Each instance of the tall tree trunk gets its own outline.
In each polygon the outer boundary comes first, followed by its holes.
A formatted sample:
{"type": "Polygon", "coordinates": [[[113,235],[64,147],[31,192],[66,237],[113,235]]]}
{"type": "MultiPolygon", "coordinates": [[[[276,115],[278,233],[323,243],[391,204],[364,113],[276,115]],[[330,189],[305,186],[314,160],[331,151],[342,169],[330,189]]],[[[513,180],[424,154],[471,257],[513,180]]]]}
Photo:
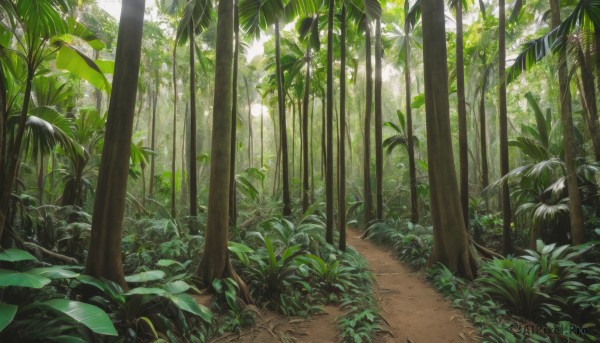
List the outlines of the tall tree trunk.
{"type": "Polygon", "coordinates": [[[176,122],[177,118],[177,100],[178,96],[177,91],[176,64],[177,42],[174,42],[173,59],[172,76],[174,96],[173,105],[173,127],[172,146],[171,181],[171,215],[173,219],[176,218],[176,154],[176,142],[177,126],[176,122]]]}
{"type": "Polygon", "coordinates": [[[232,121],[231,129],[230,158],[230,164],[229,208],[229,219],[230,227],[234,228],[237,224],[237,210],[235,177],[236,169],[236,158],[237,136],[237,118],[238,114],[237,95],[239,48],[239,28],[238,5],[238,0],[233,0],[233,9],[234,15],[233,19],[234,39],[233,55],[232,98],[232,109],[231,113],[232,121]]]}
{"type": "Polygon", "coordinates": [[[325,179],[325,170],[327,166],[326,159],[327,152],[326,143],[326,115],[325,94],[322,94],[321,99],[321,113],[322,117],[321,118],[321,180],[324,181],[325,179]]]}
{"type": "Polygon", "coordinates": [[[195,25],[193,17],[190,22],[189,33],[189,52],[190,82],[189,88],[190,100],[190,141],[189,149],[190,153],[189,158],[189,170],[188,174],[189,180],[189,196],[190,216],[191,218],[189,230],[192,235],[197,234],[199,229],[196,220],[197,214],[197,165],[196,163],[197,150],[196,138],[197,132],[196,101],[196,88],[195,65],[195,25]]]}
{"type": "Polygon", "coordinates": [[[382,57],[381,34],[381,19],[377,17],[376,21],[375,44],[375,83],[374,87],[375,105],[375,135],[376,175],[376,202],[377,206],[376,211],[376,220],[383,220],[383,147],[382,130],[383,126],[382,117],[382,57]]]}
{"type": "Polygon", "coordinates": [[[363,173],[364,213],[365,225],[369,225],[372,219],[372,205],[371,178],[370,166],[371,154],[370,140],[372,108],[373,88],[371,54],[371,41],[370,24],[367,19],[364,28],[365,32],[366,76],[366,98],[364,130],[364,152],[363,173]]]}
{"type": "Polygon", "coordinates": [[[340,72],[340,100],[339,137],[338,145],[339,149],[338,156],[339,160],[338,165],[338,230],[340,234],[339,241],[339,248],[342,252],[346,250],[346,192],[346,179],[345,158],[346,154],[345,149],[346,117],[346,7],[343,3],[340,18],[340,57],[341,61],[340,72]]]}
{"type": "MultiPolygon", "coordinates": [[[[12,145],[8,144],[9,151],[5,159],[4,164],[0,166],[6,170],[2,184],[0,199],[0,238],[1,240],[6,223],[10,206],[10,199],[14,185],[16,179],[23,138],[25,131],[28,110],[31,101],[32,81],[35,74],[35,70],[32,63],[28,63],[28,68],[23,103],[19,117],[18,128],[13,140],[12,145]]],[[[31,61],[33,57],[29,54],[27,59],[31,61]]]]}
{"type": "MultiPolygon", "coordinates": [[[[155,152],[156,146],[156,117],[158,96],[160,80],[157,73],[155,81],[155,90],[153,94],[152,105],[152,116],[151,139],[151,151],[155,152]]],[[[149,197],[152,198],[154,193],[154,186],[155,164],[155,153],[153,153],[151,157],[149,188],[149,197]]]]}
{"type": "MultiPolygon", "coordinates": [[[[505,70],[506,59],[505,42],[506,27],[505,0],[499,0],[499,51],[498,62],[499,98],[500,154],[500,173],[503,178],[509,171],[507,116],[505,70]]],[[[508,182],[503,182],[501,195],[503,212],[503,251],[504,255],[512,254],[513,250],[511,226],[511,219],[510,196],[508,182]]]]}
{"type": "Polygon", "coordinates": [[[487,85],[487,77],[486,56],[485,51],[482,57],[483,66],[486,70],[482,81],[480,99],[479,109],[480,139],[481,159],[482,181],[482,189],[486,188],[489,184],[488,160],[487,153],[487,123],[485,101],[485,97],[487,85]]]}
{"type": "MultiPolygon", "coordinates": [[[[570,222],[571,224],[571,240],[574,245],[585,243],[585,238],[583,230],[583,215],[582,210],[581,197],[578,184],[575,161],[576,153],[576,147],[575,143],[571,104],[571,95],[569,87],[569,83],[567,59],[566,50],[559,51],[558,72],[561,115],[561,119],[563,126],[563,133],[564,155],[566,170],[567,187],[569,195],[570,222]]],[[[558,0],[550,0],[552,23],[553,28],[557,27],[561,23],[560,14],[560,5],[558,0]]]]}
{"type": "Polygon", "coordinates": [[[246,91],[248,111],[248,166],[249,168],[254,166],[253,159],[253,140],[252,117],[252,113],[249,87],[247,79],[245,75],[243,75],[246,91]]]}
{"type": "Polygon", "coordinates": [[[326,120],[326,176],[325,184],[326,190],[326,243],[333,244],[334,211],[333,182],[333,172],[334,168],[333,163],[333,38],[334,0],[329,0],[328,18],[327,49],[327,105],[326,109],[327,113],[326,120]]]}
{"type": "MultiPolygon", "coordinates": [[[[95,88],[95,94],[96,110],[98,115],[100,116],[102,115],[101,111],[102,107],[102,92],[99,88],[95,88]]],[[[94,50],[94,56],[93,54],[94,60],[95,60],[99,59],[100,55],[100,51],[98,50],[94,50]]]]}
{"type": "Polygon", "coordinates": [[[278,88],[278,104],[280,128],[280,144],[282,158],[281,163],[282,165],[281,172],[283,191],[283,216],[288,218],[291,214],[291,209],[289,185],[289,171],[287,142],[285,100],[284,85],[283,72],[281,66],[280,37],[279,20],[276,20],[275,25],[276,64],[276,68],[278,88]]]}
{"type": "Polygon", "coordinates": [[[296,109],[295,102],[292,98],[291,100],[292,116],[292,140],[291,138],[292,148],[291,167],[292,173],[291,177],[294,178],[295,176],[295,159],[296,161],[295,154],[295,143],[296,121],[296,109]]]}
{"type": "Polygon", "coordinates": [[[40,206],[44,204],[44,159],[43,154],[40,153],[39,159],[38,163],[39,163],[38,175],[37,179],[38,187],[38,198],[39,204],[40,206]]]}
{"type": "Polygon", "coordinates": [[[580,46],[576,47],[577,53],[578,63],[580,67],[583,92],[583,103],[587,113],[587,115],[583,115],[586,119],[590,133],[595,160],[600,162],[600,129],[598,121],[595,86],[589,62],[584,54],[580,46]]]}
{"type": "Polygon", "coordinates": [[[126,203],[126,192],[129,168],[130,151],[140,62],[145,0],[125,0],[122,7],[117,45],[113,83],[106,125],[105,138],[97,182],[92,220],[92,228],[85,273],[98,278],[102,277],[114,281],[126,289],[121,252],[122,227],[126,203]]]}
{"type": "Polygon", "coordinates": [[[469,226],[469,195],[468,172],[468,151],[467,128],[467,119],[465,95],[464,74],[463,32],[463,24],[462,1],[456,1],[456,25],[457,29],[456,36],[456,68],[457,86],[458,108],[459,134],[458,135],[459,144],[460,186],[460,195],[461,205],[466,228],[469,226]]]}
{"type": "Polygon", "coordinates": [[[215,83],[215,88],[213,104],[213,122],[211,152],[211,166],[208,205],[204,251],[196,271],[206,285],[211,285],[214,279],[220,279],[226,276],[231,276],[240,286],[247,301],[251,301],[245,289],[244,283],[233,270],[229,257],[227,244],[228,240],[229,190],[230,182],[231,142],[232,108],[232,85],[234,23],[233,10],[233,1],[220,1],[218,7],[215,83]]]}
{"type": "MultiPolygon", "coordinates": [[[[410,66],[411,62],[410,53],[411,48],[409,39],[410,27],[410,21],[405,21],[404,29],[405,31],[405,66],[404,70],[405,84],[405,94],[407,137],[407,144],[409,164],[409,179],[410,187],[411,209],[411,222],[416,224],[419,220],[419,216],[418,199],[416,174],[415,153],[413,128],[411,103],[412,99],[411,94],[411,70],[410,66]]],[[[405,6],[405,11],[408,11],[408,6],[405,6]]]]}
{"type": "Polygon", "coordinates": [[[314,170],[314,143],[313,145],[314,139],[314,130],[315,132],[314,123],[314,108],[315,98],[314,93],[312,97],[312,102],[310,120],[310,157],[310,166],[311,174],[310,178],[311,182],[311,190],[310,194],[311,194],[310,202],[314,203],[315,199],[314,194],[315,185],[314,170]]]}
{"type": "Polygon", "coordinates": [[[450,130],[448,90],[448,77],[446,47],[444,7],[444,0],[431,0],[421,2],[422,14],[425,97],[428,153],[431,212],[434,238],[432,254],[430,258],[430,264],[440,262],[447,266],[449,270],[456,272],[468,279],[473,279],[476,272],[476,263],[471,253],[467,233],[462,216],[455,170],[450,130]]]}
{"type": "Polygon", "coordinates": [[[303,162],[302,185],[303,190],[302,201],[302,205],[303,213],[306,212],[309,206],[309,164],[309,151],[308,126],[310,86],[311,76],[310,70],[311,66],[311,54],[310,43],[307,41],[306,56],[306,71],[304,83],[304,87],[302,123],[302,158],[303,162]]]}
{"type": "Polygon", "coordinates": [[[260,126],[260,140],[261,160],[261,168],[263,168],[264,164],[264,105],[263,107],[264,100],[261,96],[261,105],[260,126]]]}

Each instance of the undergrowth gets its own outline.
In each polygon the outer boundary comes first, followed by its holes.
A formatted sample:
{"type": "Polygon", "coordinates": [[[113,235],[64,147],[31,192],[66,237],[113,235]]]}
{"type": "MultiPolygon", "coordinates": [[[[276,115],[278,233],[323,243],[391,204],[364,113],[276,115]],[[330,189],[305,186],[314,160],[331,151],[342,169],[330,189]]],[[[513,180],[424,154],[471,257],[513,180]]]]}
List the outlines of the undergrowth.
{"type": "MultiPolygon", "coordinates": [[[[583,255],[589,253],[598,241],[593,241],[581,247],[557,246],[553,244],[546,245],[538,240],[536,250],[526,250],[524,256],[482,261],[477,279],[470,283],[456,276],[443,265],[437,264],[428,270],[428,277],[441,294],[450,299],[454,306],[464,311],[468,318],[476,327],[484,342],[580,342],[595,341],[600,338],[600,267],[597,263],[581,262],[583,255]]],[[[426,269],[426,259],[432,248],[432,229],[399,221],[389,220],[371,225],[364,234],[367,238],[382,246],[389,247],[396,258],[406,263],[415,270],[426,269]]],[[[600,236],[600,229],[595,232],[600,236]]]]}

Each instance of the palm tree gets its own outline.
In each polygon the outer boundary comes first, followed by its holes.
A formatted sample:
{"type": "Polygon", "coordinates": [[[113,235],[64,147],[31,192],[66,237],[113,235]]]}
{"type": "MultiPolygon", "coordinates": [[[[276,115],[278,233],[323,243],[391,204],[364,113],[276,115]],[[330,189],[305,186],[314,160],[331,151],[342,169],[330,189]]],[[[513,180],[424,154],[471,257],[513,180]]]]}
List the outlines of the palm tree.
{"type": "Polygon", "coordinates": [[[451,142],[449,114],[448,81],[445,29],[444,4],[443,0],[421,1],[423,34],[424,75],[425,79],[425,96],[428,154],[431,212],[433,226],[434,242],[430,263],[440,262],[448,267],[451,271],[456,272],[468,279],[472,279],[476,272],[476,262],[472,256],[459,200],[458,187],[454,168],[447,168],[454,165],[454,161],[451,142]]]}
{"type": "MultiPolygon", "coordinates": [[[[575,161],[576,151],[571,104],[571,94],[570,92],[566,51],[563,48],[559,53],[558,69],[559,89],[561,116],[562,123],[564,128],[563,133],[564,137],[563,142],[565,151],[564,156],[566,168],[566,176],[569,193],[569,202],[571,229],[571,237],[573,244],[581,244],[585,242],[585,238],[583,230],[583,216],[581,202],[581,196],[579,191],[575,161]]],[[[550,0],[551,14],[551,21],[553,28],[559,27],[561,23],[560,14],[560,5],[558,0],[550,0]]]]}
{"type": "Polygon", "coordinates": [[[96,277],[109,279],[127,288],[124,276],[121,254],[121,228],[123,224],[131,144],[137,85],[140,62],[145,0],[125,0],[123,4],[120,21],[113,81],[113,90],[111,95],[106,126],[106,132],[95,196],[91,236],[86,265],[85,273],[96,277]]]}
{"type": "MultiPolygon", "coordinates": [[[[188,173],[189,183],[189,215],[194,219],[197,215],[197,169],[196,165],[197,157],[197,146],[196,142],[197,128],[196,101],[196,95],[195,50],[197,49],[195,41],[195,35],[199,34],[211,24],[213,10],[212,1],[204,0],[189,0],[183,12],[182,18],[178,26],[175,41],[176,44],[183,44],[188,40],[189,52],[189,71],[190,121],[189,168],[190,172],[188,173]]],[[[193,219],[190,225],[190,233],[195,234],[198,230],[197,225],[193,219]]],[[[176,174],[172,170],[172,178],[176,174]]],[[[176,47],[173,54],[176,55],[176,47]]],[[[172,200],[174,205],[174,198],[172,200]]]]}
{"type": "Polygon", "coordinates": [[[316,13],[315,15],[303,19],[300,24],[299,29],[300,37],[305,39],[306,43],[306,49],[302,64],[304,64],[306,69],[304,80],[304,90],[302,106],[302,135],[301,139],[302,143],[302,207],[304,213],[309,207],[310,190],[309,177],[309,150],[310,142],[308,138],[309,99],[311,90],[310,86],[311,80],[311,68],[312,56],[311,49],[319,50],[320,46],[319,35],[319,17],[316,13]]]}
{"type": "Polygon", "coordinates": [[[87,80],[99,89],[108,90],[110,85],[95,62],[81,53],[64,40],[64,36],[76,36],[84,40],[94,49],[99,50],[105,47],[84,25],[68,25],[67,20],[75,20],[68,15],[70,8],[67,2],[54,0],[41,3],[33,0],[0,1],[0,7],[5,15],[0,19],[4,27],[8,29],[6,34],[14,39],[24,51],[17,53],[9,46],[0,46],[0,50],[7,50],[8,54],[3,54],[0,75],[0,107],[3,113],[0,122],[0,165],[4,172],[0,173],[0,227],[0,238],[5,227],[12,191],[16,178],[29,109],[32,98],[32,88],[33,80],[42,63],[56,54],[56,68],[65,69],[87,80]],[[13,98],[19,90],[14,84],[22,80],[8,67],[15,64],[11,61],[14,54],[18,61],[16,66],[19,74],[24,69],[25,81],[20,86],[24,87],[23,98],[16,124],[8,128],[8,115],[15,106],[13,98]],[[8,144],[9,133],[12,139],[12,144],[8,144]]]}
{"type": "Polygon", "coordinates": [[[407,149],[409,165],[410,202],[411,204],[411,222],[417,223],[419,219],[419,214],[416,173],[415,156],[415,138],[413,132],[412,116],[411,73],[411,49],[413,45],[421,46],[421,37],[415,36],[414,29],[418,24],[418,20],[420,16],[420,2],[418,1],[410,8],[410,1],[404,1],[404,24],[403,29],[393,24],[393,30],[388,36],[393,39],[395,46],[395,51],[397,51],[396,64],[403,66],[403,70],[405,87],[405,108],[406,120],[401,120],[399,124],[405,124],[407,130],[403,135],[407,149]]]}

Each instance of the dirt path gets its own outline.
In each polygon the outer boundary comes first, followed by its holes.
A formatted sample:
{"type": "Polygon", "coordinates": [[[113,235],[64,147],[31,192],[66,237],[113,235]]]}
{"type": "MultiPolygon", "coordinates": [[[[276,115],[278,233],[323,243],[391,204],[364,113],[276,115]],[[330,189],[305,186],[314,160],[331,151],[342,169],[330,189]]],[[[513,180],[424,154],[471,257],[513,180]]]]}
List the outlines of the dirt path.
{"type": "MultiPolygon", "coordinates": [[[[381,313],[390,327],[383,327],[394,335],[386,333],[373,340],[379,343],[412,343],[477,342],[475,331],[458,310],[453,309],[450,303],[444,299],[421,277],[412,272],[392,257],[391,253],[367,241],[360,239],[358,231],[348,230],[348,245],[352,246],[367,260],[369,267],[376,275],[375,291],[381,307],[381,313]]],[[[308,319],[283,317],[275,312],[267,311],[257,318],[255,327],[245,329],[239,334],[231,334],[220,337],[210,342],[216,343],[231,342],[258,343],[285,342],[312,343],[327,343],[338,342],[336,319],[344,313],[337,306],[325,306],[323,313],[308,319]]]]}
{"type": "Polygon", "coordinates": [[[370,269],[376,274],[376,289],[379,302],[382,309],[381,313],[390,326],[389,330],[393,333],[394,337],[381,337],[377,342],[403,342],[425,343],[448,342],[475,342],[475,331],[465,319],[460,312],[452,308],[451,304],[440,296],[429,284],[393,258],[390,252],[386,251],[370,242],[360,239],[358,231],[348,230],[348,244],[355,248],[367,261],[370,269]]]}

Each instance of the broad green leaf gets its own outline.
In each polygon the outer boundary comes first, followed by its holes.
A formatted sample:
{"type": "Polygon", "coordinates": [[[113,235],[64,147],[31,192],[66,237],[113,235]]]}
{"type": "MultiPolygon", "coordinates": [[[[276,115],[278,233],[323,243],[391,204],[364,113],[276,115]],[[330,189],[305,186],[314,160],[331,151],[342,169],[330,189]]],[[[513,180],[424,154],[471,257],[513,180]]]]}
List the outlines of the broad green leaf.
{"type": "Polygon", "coordinates": [[[127,295],[155,295],[162,296],[166,294],[166,291],[160,288],[158,288],[138,287],[138,288],[131,289],[131,290],[124,294],[127,295]]]}
{"type": "Polygon", "coordinates": [[[8,47],[12,39],[12,33],[8,30],[6,30],[1,24],[0,26],[0,47],[4,47],[4,48],[8,47]]]}
{"type": "Polygon", "coordinates": [[[60,279],[73,278],[79,276],[80,274],[71,270],[65,269],[60,266],[53,266],[51,267],[36,268],[27,271],[28,273],[33,274],[52,279],[60,279]]]}
{"type": "Polygon", "coordinates": [[[111,86],[110,84],[104,75],[103,72],[95,62],[74,47],[68,44],[63,42],[60,46],[56,60],[56,68],[66,70],[84,79],[89,82],[98,89],[103,90],[110,94],[111,86]]]}
{"type": "Polygon", "coordinates": [[[179,262],[174,260],[168,259],[162,259],[158,261],[157,261],[156,265],[162,267],[168,267],[172,265],[176,265],[180,266],[183,265],[179,262]]]}
{"type": "Polygon", "coordinates": [[[425,103],[425,98],[423,94],[419,94],[413,98],[413,102],[411,104],[411,108],[418,109],[422,107],[425,103]]]}
{"type": "Polygon", "coordinates": [[[176,280],[178,281],[171,282],[164,285],[164,289],[169,293],[174,294],[178,294],[183,293],[189,290],[191,287],[187,282],[180,280],[176,280]]]}
{"type": "Polygon", "coordinates": [[[12,321],[13,320],[18,308],[16,305],[0,303],[0,332],[2,332],[12,321]]]}
{"type": "Polygon", "coordinates": [[[254,252],[254,250],[246,245],[244,244],[239,243],[231,241],[229,241],[228,244],[228,248],[231,252],[250,253],[254,252]]]}
{"type": "Polygon", "coordinates": [[[14,248],[5,249],[0,252],[0,261],[12,262],[23,261],[35,261],[38,259],[26,251],[19,249],[14,248]]]}
{"type": "Polygon", "coordinates": [[[212,318],[212,314],[210,310],[204,306],[197,303],[194,298],[186,294],[179,294],[177,295],[172,295],[168,297],[178,308],[182,310],[193,314],[198,316],[202,319],[207,322],[211,322],[212,318]]]}
{"type": "Polygon", "coordinates": [[[103,74],[114,74],[114,68],[115,64],[114,61],[110,60],[94,60],[94,62],[98,67],[103,74]]]}
{"type": "Polygon", "coordinates": [[[91,31],[84,25],[71,17],[67,20],[68,29],[68,34],[60,36],[62,40],[68,41],[72,36],[77,37],[85,41],[95,50],[101,50],[105,48],[105,44],[91,31]]]}
{"type": "Polygon", "coordinates": [[[0,269],[0,287],[10,286],[32,288],[39,289],[43,287],[52,281],[48,278],[33,274],[27,273],[23,273],[4,269],[0,269]]]}
{"type": "Polygon", "coordinates": [[[96,306],[80,302],[66,299],[54,299],[46,301],[32,304],[32,306],[41,305],[50,309],[66,315],[70,317],[77,322],[87,327],[95,333],[104,335],[117,336],[118,334],[112,322],[106,313],[96,306]]]}
{"type": "Polygon", "coordinates": [[[158,270],[151,270],[153,271],[148,271],[124,277],[127,282],[136,283],[140,283],[159,280],[164,278],[166,275],[164,271],[158,270]]]}

